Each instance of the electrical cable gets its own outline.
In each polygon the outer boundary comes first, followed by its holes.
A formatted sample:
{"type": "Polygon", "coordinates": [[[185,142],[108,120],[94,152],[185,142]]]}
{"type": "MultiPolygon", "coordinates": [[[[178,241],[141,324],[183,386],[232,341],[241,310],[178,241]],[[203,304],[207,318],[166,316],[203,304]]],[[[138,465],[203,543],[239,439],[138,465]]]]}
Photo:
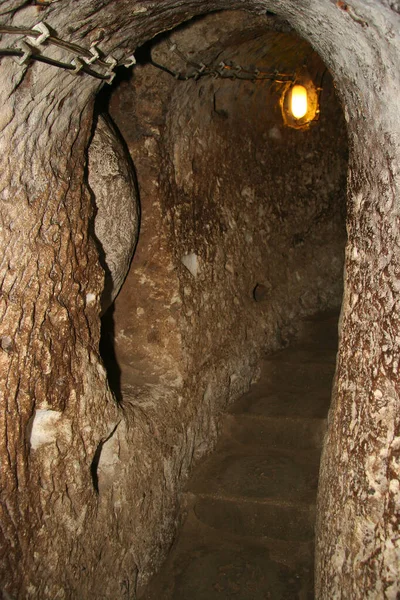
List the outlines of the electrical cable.
{"type": "Polygon", "coordinates": [[[256,81],[257,80],[270,80],[279,83],[294,82],[294,74],[285,74],[277,72],[271,73],[261,71],[257,69],[253,71],[243,68],[239,65],[232,66],[227,64],[222,60],[217,67],[208,66],[203,63],[199,64],[187,58],[183,52],[177,48],[176,44],[167,39],[167,44],[170,51],[174,53],[187,65],[195,69],[195,72],[185,75],[175,71],[150,59],[150,64],[155,67],[160,69],[169,74],[178,80],[185,81],[191,79],[197,79],[207,76],[212,76],[218,78],[246,80],[256,81]]]}
{"type": "Polygon", "coordinates": [[[294,74],[271,73],[263,72],[258,70],[253,72],[245,69],[232,67],[227,65],[219,68],[202,66],[196,65],[196,70],[192,73],[184,74],[175,71],[151,59],[148,61],[152,66],[165,72],[180,81],[187,81],[191,79],[198,79],[203,77],[212,76],[216,78],[227,79],[236,79],[244,81],[269,80],[279,83],[285,83],[294,81],[294,74]]]}
{"type": "MultiPolygon", "coordinates": [[[[129,67],[137,62],[133,54],[123,61],[118,63],[112,56],[103,58],[96,44],[92,44],[90,50],[74,43],[63,40],[54,34],[44,22],[40,22],[32,29],[21,27],[17,27],[0,24],[0,34],[17,35],[24,36],[28,41],[22,40],[20,48],[0,48],[0,58],[6,56],[21,58],[20,65],[32,60],[37,61],[70,71],[76,74],[83,72],[95,78],[111,83],[115,75],[114,69],[122,65],[129,67]],[[48,57],[38,52],[34,52],[35,48],[45,45],[53,45],[73,53],[77,57],[68,63],[48,57]],[[102,74],[89,67],[93,64],[106,69],[106,73],[102,74]]],[[[257,69],[252,71],[238,65],[226,64],[223,60],[216,66],[192,61],[185,56],[172,41],[167,41],[169,50],[175,53],[186,66],[195,70],[186,74],[176,71],[151,59],[149,62],[152,66],[165,72],[179,81],[196,80],[200,78],[211,76],[215,78],[251,81],[264,80],[270,80],[280,84],[294,81],[294,74],[274,73],[263,72],[257,69]]]]}
{"type": "MultiPolygon", "coordinates": [[[[69,51],[77,56],[93,59],[93,54],[89,50],[74,43],[67,42],[52,34],[51,34],[45,38],[46,42],[69,51]]],[[[0,25],[0,34],[8,34],[30,36],[28,37],[39,38],[42,34],[34,29],[29,29],[11,26],[0,25]]],[[[111,65],[104,61],[100,57],[96,59],[97,64],[108,69],[111,65]]]]}
{"type": "MultiPolygon", "coordinates": [[[[83,63],[80,63],[78,67],[70,63],[66,63],[44,56],[40,54],[35,54],[31,53],[28,59],[30,59],[63,69],[77,72],[82,71],[91,76],[98,79],[103,80],[108,80],[110,75],[104,75],[93,70],[83,63]]],[[[23,50],[10,48],[2,48],[0,51],[0,57],[5,56],[18,57],[22,57],[26,54],[23,50]]]]}

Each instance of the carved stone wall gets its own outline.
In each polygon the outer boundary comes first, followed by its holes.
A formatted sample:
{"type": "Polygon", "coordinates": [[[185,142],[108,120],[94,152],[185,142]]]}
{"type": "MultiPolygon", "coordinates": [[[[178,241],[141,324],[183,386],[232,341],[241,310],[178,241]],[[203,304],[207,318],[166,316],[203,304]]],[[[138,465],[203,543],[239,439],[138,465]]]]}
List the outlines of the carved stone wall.
{"type": "MultiPolygon", "coordinates": [[[[142,215],[141,235],[130,274],[114,308],[115,348],[121,370],[122,393],[142,390],[146,379],[153,388],[166,381],[177,386],[176,396],[181,395],[193,413],[186,429],[194,428],[192,454],[196,458],[207,452],[215,441],[220,411],[237,395],[247,389],[256,372],[260,352],[279,347],[296,334],[296,321],[303,315],[341,305],[345,232],[344,226],[347,148],[344,120],[329,74],[325,74],[325,83],[321,101],[321,117],[307,132],[285,128],[278,104],[284,87],[265,81],[208,80],[181,82],[151,65],[136,68],[134,77],[117,88],[110,100],[110,112],[126,141],[136,166],[141,193],[142,215]]],[[[170,69],[189,68],[167,49],[174,44],[197,64],[214,56],[246,65],[253,63],[261,69],[271,69],[278,63],[281,70],[292,73],[307,59],[314,78],[319,82],[326,69],[310,47],[293,35],[266,30],[267,19],[233,12],[203,18],[154,44],[150,51],[156,62],[170,69]]]]}
{"type": "MultiPolygon", "coordinates": [[[[19,598],[128,598],[158,564],[174,533],[181,477],[187,472],[195,438],[210,426],[182,393],[174,361],[188,345],[188,340],[162,351],[163,334],[153,330],[148,343],[159,348],[163,367],[154,376],[161,384],[139,398],[136,384],[123,407],[114,401],[98,351],[103,276],[89,226],[93,217],[91,198],[85,183],[85,154],[92,126],[92,107],[100,82],[83,74],[76,76],[45,63],[19,65],[10,58],[0,59],[0,158],[1,236],[0,361],[1,412],[0,416],[1,496],[1,586],[9,596],[19,598]]],[[[395,598],[399,591],[398,478],[399,389],[398,382],[399,326],[398,317],[398,219],[400,134],[397,103],[399,95],[400,16],[398,3],[385,0],[340,2],[283,0],[278,4],[270,0],[178,0],[155,2],[71,0],[49,2],[39,7],[21,0],[4,0],[0,7],[1,23],[28,28],[44,19],[61,38],[87,46],[98,39],[103,52],[122,60],[144,42],[194,16],[217,9],[247,9],[260,15],[275,11],[314,47],[331,71],[344,109],[350,147],[345,285],[336,385],[321,473],[318,525],[317,598],[395,598]]],[[[170,266],[171,286],[181,290],[181,282],[194,276],[179,261],[163,231],[154,255],[170,266]]],[[[171,180],[170,197],[184,211],[183,194],[187,182],[158,176],[155,168],[152,184],[155,197],[171,180]]],[[[208,263],[192,241],[185,259],[191,267],[208,263]]],[[[150,139],[142,157],[158,151],[171,174],[174,161],[165,159],[156,139],[150,139]]],[[[44,49],[55,58],[72,59],[61,47],[44,49]]],[[[150,286],[157,318],[160,305],[156,287],[150,286]]],[[[2,35],[2,46],[13,46],[18,36],[2,35]]],[[[172,339],[177,339],[180,330],[171,321],[172,339]]],[[[202,164],[192,140],[188,148],[202,164]]],[[[169,141],[183,128],[170,128],[169,141]]],[[[199,331],[196,316],[188,331],[199,331]]],[[[191,307],[189,299],[185,307],[185,320],[191,307]]],[[[224,119],[222,111],[211,126],[224,119]]],[[[206,268],[197,277],[210,277],[206,268]]],[[[185,158],[181,145],[176,157],[185,158]]]]}
{"type": "Polygon", "coordinates": [[[93,199],[95,207],[94,226],[94,233],[97,243],[102,266],[105,270],[105,282],[102,297],[102,307],[105,311],[116,297],[127,275],[137,241],[139,228],[139,208],[133,166],[122,143],[111,124],[103,115],[99,115],[96,121],[94,132],[88,150],[88,182],[93,195],[93,199]]]}

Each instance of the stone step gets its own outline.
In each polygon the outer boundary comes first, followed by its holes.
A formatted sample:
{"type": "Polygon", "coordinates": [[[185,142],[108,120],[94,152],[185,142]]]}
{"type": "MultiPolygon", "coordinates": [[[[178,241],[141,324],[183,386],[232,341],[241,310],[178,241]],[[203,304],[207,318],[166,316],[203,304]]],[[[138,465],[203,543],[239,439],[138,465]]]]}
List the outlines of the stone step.
{"type": "Polygon", "coordinates": [[[274,360],[266,359],[262,361],[260,378],[254,386],[265,391],[277,390],[303,392],[309,392],[319,389],[325,391],[331,388],[335,369],[334,365],[330,363],[294,363],[285,361],[285,353],[281,353],[281,360],[274,360]]]}
{"type": "Polygon", "coordinates": [[[308,344],[308,345],[301,342],[276,352],[265,358],[269,361],[280,361],[301,364],[311,364],[316,367],[321,364],[330,364],[334,367],[336,363],[337,353],[337,348],[332,349],[328,348],[321,348],[308,344]]]}
{"type": "Polygon", "coordinates": [[[319,471],[320,450],[325,432],[336,360],[338,313],[331,313],[306,320],[300,326],[300,338],[297,344],[262,360],[260,378],[241,399],[236,402],[222,420],[220,440],[213,454],[204,459],[194,472],[182,497],[186,506],[187,517],[163,569],[147,589],[143,600],[313,600],[313,547],[316,495],[319,471]]]}
{"type": "Polygon", "coordinates": [[[287,502],[305,506],[315,502],[319,469],[319,453],[313,449],[267,449],[253,447],[249,449],[240,447],[236,444],[225,441],[217,446],[216,452],[211,455],[197,468],[195,473],[189,482],[187,490],[195,494],[205,494],[229,498],[258,499],[272,499],[283,504],[287,502]]]}
{"type": "Polygon", "coordinates": [[[291,542],[264,542],[227,534],[222,536],[220,531],[205,525],[197,519],[194,513],[190,512],[181,530],[178,543],[173,546],[163,569],[146,590],[144,596],[139,592],[138,597],[143,600],[312,600],[313,578],[312,568],[311,545],[291,542]]]}
{"type": "Polygon", "coordinates": [[[241,413],[242,414],[227,414],[223,421],[222,434],[248,447],[256,445],[261,448],[271,447],[296,448],[322,448],[324,436],[326,431],[327,419],[319,418],[287,417],[265,417],[261,415],[241,413]]]}
{"type": "Polygon", "coordinates": [[[338,343],[338,327],[339,313],[336,311],[332,311],[324,314],[320,314],[307,318],[300,322],[298,332],[298,339],[307,345],[316,346],[321,349],[337,349],[338,343]]]}
{"type": "Polygon", "coordinates": [[[254,384],[248,393],[241,397],[229,410],[229,414],[246,414],[262,415],[266,417],[293,417],[316,418],[325,418],[328,412],[331,400],[331,389],[321,389],[319,388],[305,392],[301,392],[294,390],[277,390],[265,391],[265,386],[254,384]]]}
{"type": "Polygon", "coordinates": [[[295,502],[286,503],[271,501],[258,501],[228,498],[205,495],[192,496],[191,503],[195,514],[199,521],[219,531],[224,535],[228,533],[244,537],[273,539],[297,542],[309,542],[314,539],[315,505],[300,506],[295,502]]]}

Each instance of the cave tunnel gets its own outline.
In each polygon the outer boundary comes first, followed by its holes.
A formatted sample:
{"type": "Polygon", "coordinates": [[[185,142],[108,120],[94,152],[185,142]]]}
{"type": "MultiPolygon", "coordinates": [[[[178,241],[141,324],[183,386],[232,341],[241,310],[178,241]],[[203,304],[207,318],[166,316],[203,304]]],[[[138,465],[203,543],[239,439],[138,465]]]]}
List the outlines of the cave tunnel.
{"type": "Polygon", "coordinates": [[[95,7],[92,2],[4,0],[0,5],[1,182],[2,274],[0,352],[2,364],[0,592],[5,599],[120,599],[307,598],[397,598],[399,593],[398,333],[398,267],[399,129],[396,104],[399,90],[400,8],[390,0],[345,3],[320,0],[310,2],[249,0],[245,11],[242,1],[106,1],[95,7]],[[261,483],[286,472],[287,507],[262,500],[258,490],[238,508],[238,494],[246,489],[252,469],[261,483]],[[253,449],[235,462],[226,454],[222,471],[215,461],[228,433],[238,448],[245,437],[253,449]],[[309,419],[313,380],[325,384],[324,406],[330,414],[309,419]],[[292,116],[289,99],[295,83],[306,87],[309,102],[304,116],[292,116]],[[266,403],[262,388],[274,382],[273,405],[290,407],[260,423],[257,410],[266,403]],[[282,437],[301,442],[294,461],[276,453],[282,437]],[[293,523],[310,552],[306,565],[289,535],[293,523]],[[305,395],[292,413],[295,379],[306,377],[305,395]],[[305,473],[316,493],[319,468],[318,501],[310,501],[299,473],[305,473]],[[314,526],[316,532],[315,591],[312,571],[314,526]],[[321,468],[308,451],[322,447],[321,468]],[[211,465],[211,479],[201,488],[201,473],[211,465]],[[314,330],[326,345],[320,350],[313,346],[314,330]],[[204,531],[212,531],[214,547],[208,551],[204,531]],[[301,354],[308,370],[291,361],[301,354]],[[174,584],[164,573],[172,564],[174,584]],[[267,503],[274,508],[262,521],[267,503]],[[201,524],[190,529],[194,514],[201,524]],[[289,429],[280,429],[282,415],[289,429]]]}
{"type": "MultiPolygon", "coordinates": [[[[221,428],[221,414],[259,378],[260,357],[289,344],[298,337],[302,319],[319,312],[340,311],[343,289],[347,157],[348,153],[345,120],[329,71],[312,48],[276,16],[257,17],[240,11],[220,12],[200,17],[152,40],[136,53],[138,65],[98,98],[97,112],[114,122],[131,156],[137,177],[142,222],[131,267],[121,291],[103,318],[102,352],[112,389],[122,405],[152,407],[155,412],[165,407],[164,427],[173,422],[182,403],[201,414],[201,426],[187,434],[191,452],[180,467],[183,480],[199,458],[210,451],[221,428]],[[282,100],[295,81],[304,76],[317,87],[318,111],[309,121],[289,123],[282,100]]],[[[205,592],[193,577],[191,593],[180,588],[168,595],[164,584],[153,595],[175,598],[212,596],[212,588],[205,592]]],[[[89,183],[93,177],[90,168],[94,163],[99,179],[91,187],[101,186],[105,170],[89,158],[89,183]]],[[[126,200],[118,187],[112,195],[113,203],[133,201],[129,186],[126,200]]],[[[300,418],[295,425],[299,429],[312,423],[319,432],[320,422],[300,418]]],[[[279,587],[268,581],[267,588],[275,598],[283,597],[279,587]]],[[[312,367],[314,380],[327,364],[318,364],[318,355],[312,367]]],[[[276,444],[277,433],[264,432],[270,444],[276,444]]],[[[293,519],[294,508],[280,519],[293,519]]],[[[120,225],[125,217],[113,216],[120,225]]],[[[102,463],[100,455],[100,487],[102,463]]]]}
{"type": "Polygon", "coordinates": [[[138,62],[130,78],[125,76],[97,100],[100,115],[106,110],[127,145],[139,182],[141,225],[131,269],[117,299],[104,317],[104,357],[107,364],[107,337],[118,357],[116,367],[123,365],[120,386],[143,384],[145,379],[181,385],[189,373],[197,372],[192,384],[199,389],[206,388],[212,372],[223,380],[235,379],[237,387],[221,396],[232,395],[246,388],[261,352],[281,347],[296,331],[295,320],[318,311],[340,308],[343,289],[347,155],[345,119],[328,70],[313,49],[276,17],[256,17],[234,10],[201,17],[151,41],[137,52],[138,62]],[[305,72],[318,89],[318,115],[298,128],[286,125],[281,103],[292,81],[305,72]]]}

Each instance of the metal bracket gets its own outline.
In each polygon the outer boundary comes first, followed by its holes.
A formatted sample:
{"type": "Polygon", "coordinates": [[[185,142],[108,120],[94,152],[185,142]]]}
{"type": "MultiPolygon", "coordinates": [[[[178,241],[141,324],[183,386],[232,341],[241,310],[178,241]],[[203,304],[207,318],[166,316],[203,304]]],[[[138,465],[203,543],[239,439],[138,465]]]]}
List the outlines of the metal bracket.
{"type": "Polygon", "coordinates": [[[98,43],[93,43],[90,48],[89,51],[92,55],[92,57],[91,58],[85,57],[81,57],[85,63],[89,64],[90,65],[100,58],[100,55],[96,45],[98,43]]]}
{"type": "Polygon", "coordinates": [[[109,65],[109,71],[113,71],[114,69],[117,65],[118,64],[116,59],[111,55],[108,55],[103,61],[109,65]]]}
{"type": "Polygon", "coordinates": [[[14,57],[14,59],[17,63],[18,64],[22,66],[28,63],[32,55],[32,49],[30,45],[24,41],[19,42],[19,48],[24,52],[23,56],[19,57],[14,57]]]}
{"type": "Polygon", "coordinates": [[[35,31],[37,31],[42,34],[37,37],[28,36],[27,39],[29,43],[36,47],[40,47],[50,36],[51,34],[47,26],[44,22],[40,22],[31,28],[35,31]]]}
{"type": "Polygon", "coordinates": [[[108,73],[107,72],[108,78],[108,79],[104,81],[109,85],[111,85],[116,75],[116,73],[112,71],[108,73]]]}
{"type": "Polygon", "coordinates": [[[77,75],[82,70],[83,64],[82,58],[78,57],[72,59],[70,64],[75,68],[72,70],[71,71],[72,74],[77,75]]]}
{"type": "Polygon", "coordinates": [[[124,63],[123,64],[124,67],[128,68],[135,65],[137,62],[134,54],[132,53],[131,55],[126,58],[124,63]]]}
{"type": "Polygon", "coordinates": [[[111,84],[113,81],[115,77],[116,73],[114,72],[114,68],[116,67],[118,63],[116,59],[111,55],[108,55],[104,60],[104,62],[108,64],[109,66],[105,74],[108,78],[106,81],[107,84],[111,84]]]}
{"type": "Polygon", "coordinates": [[[227,67],[226,63],[223,61],[222,60],[219,64],[217,69],[216,70],[221,78],[222,77],[223,77],[226,71],[227,67]]]}

